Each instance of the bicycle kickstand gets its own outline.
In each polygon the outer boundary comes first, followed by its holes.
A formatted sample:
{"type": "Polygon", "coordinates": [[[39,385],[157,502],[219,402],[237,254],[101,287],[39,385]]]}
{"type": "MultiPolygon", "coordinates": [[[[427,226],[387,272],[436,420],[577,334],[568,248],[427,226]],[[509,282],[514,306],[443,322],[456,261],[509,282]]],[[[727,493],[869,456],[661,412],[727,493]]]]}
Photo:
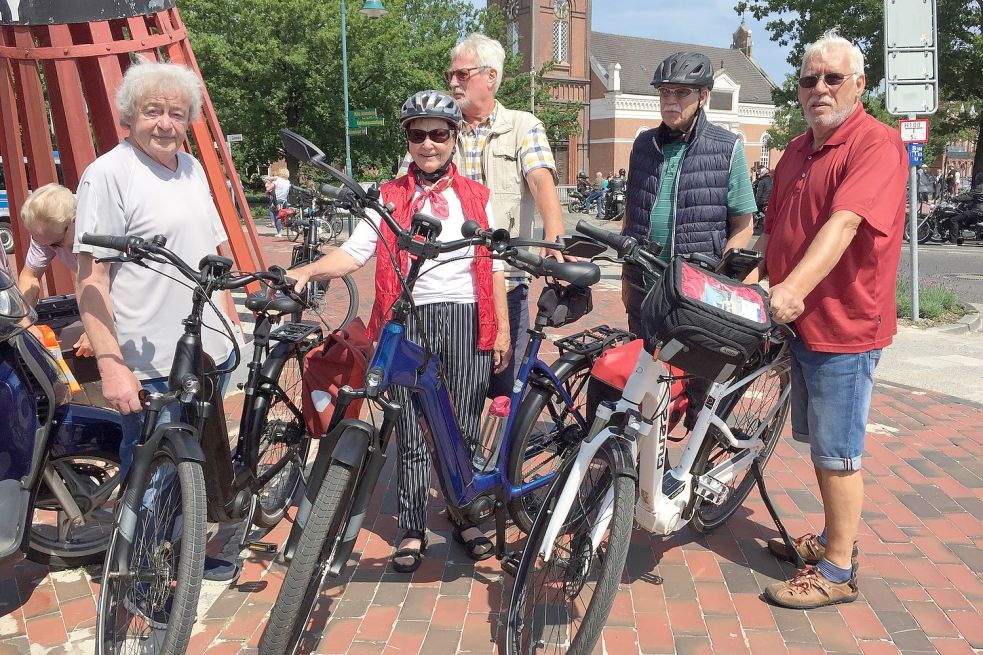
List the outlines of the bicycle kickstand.
{"type": "Polygon", "coordinates": [[[762,471],[757,460],[752,462],[750,468],[755,478],[761,497],[783,540],[788,551],[793,556],[796,569],[801,569],[805,568],[805,563],[795,547],[789,534],[774,508],[766,488],[762,471]]]}

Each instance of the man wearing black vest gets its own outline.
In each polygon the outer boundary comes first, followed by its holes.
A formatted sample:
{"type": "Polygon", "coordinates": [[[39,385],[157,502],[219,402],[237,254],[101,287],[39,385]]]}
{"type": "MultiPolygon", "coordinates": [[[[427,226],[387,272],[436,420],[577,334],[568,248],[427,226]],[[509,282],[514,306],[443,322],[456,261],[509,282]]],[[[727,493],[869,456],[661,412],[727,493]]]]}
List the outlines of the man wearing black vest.
{"type": "MultiPolygon", "coordinates": [[[[662,125],[638,135],[633,145],[628,173],[626,218],[623,233],[642,242],[649,241],[663,244],[661,258],[666,262],[674,254],[701,253],[721,257],[728,249],[746,247],[753,234],[753,213],[757,208],[742,144],[735,134],[708,122],[703,110],[714,82],[714,70],[708,58],[700,53],[680,52],[667,57],[657,68],[652,84],[658,90],[662,125]]],[[[629,330],[642,336],[641,306],[646,290],[653,284],[635,266],[625,265],[623,269],[623,298],[628,314],[629,330]]],[[[686,386],[690,401],[684,426],[691,430],[708,388],[707,381],[694,379],[686,386]]]]}
{"type": "MultiPolygon", "coordinates": [[[[700,53],[680,52],[667,57],[657,68],[652,83],[659,93],[662,124],[639,135],[633,145],[628,173],[626,220],[623,233],[640,241],[653,241],[663,244],[662,258],[667,261],[673,254],[702,253],[719,257],[729,248],[745,248],[752,238],[752,216],[756,206],[743,147],[736,134],[709,122],[703,110],[714,82],[714,72],[710,60],[700,53]]],[[[623,297],[628,313],[629,330],[641,335],[641,304],[651,280],[644,280],[639,268],[626,265],[623,271],[623,297]]]]}

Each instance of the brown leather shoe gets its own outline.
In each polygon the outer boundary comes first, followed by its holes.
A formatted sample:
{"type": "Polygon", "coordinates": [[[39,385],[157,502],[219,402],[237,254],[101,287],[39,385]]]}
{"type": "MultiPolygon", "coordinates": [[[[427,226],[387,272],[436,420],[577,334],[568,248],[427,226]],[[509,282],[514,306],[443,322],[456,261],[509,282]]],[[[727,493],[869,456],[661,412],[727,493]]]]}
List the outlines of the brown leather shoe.
{"type": "MultiPolygon", "coordinates": [[[[825,547],[821,545],[816,534],[810,533],[801,537],[793,538],[792,542],[805,564],[814,566],[822,559],[825,553],[825,547]]],[[[767,545],[770,552],[780,559],[794,563],[794,557],[788,550],[784,541],[781,537],[774,537],[768,541],[767,545]]],[[[856,568],[859,549],[855,541],[852,556],[853,563],[856,568]]]]}
{"type": "Polygon", "coordinates": [[[855,574],[846,583],[835,583],[828,580],[814,567],[809,566],[796,572],[795,576],[790,580],[771,584],[764,590],[764,597],[770,602],[779,606],[794,609],[812,609],[835,604],[853,602],[858,596],[859,591],[855,574]]]}

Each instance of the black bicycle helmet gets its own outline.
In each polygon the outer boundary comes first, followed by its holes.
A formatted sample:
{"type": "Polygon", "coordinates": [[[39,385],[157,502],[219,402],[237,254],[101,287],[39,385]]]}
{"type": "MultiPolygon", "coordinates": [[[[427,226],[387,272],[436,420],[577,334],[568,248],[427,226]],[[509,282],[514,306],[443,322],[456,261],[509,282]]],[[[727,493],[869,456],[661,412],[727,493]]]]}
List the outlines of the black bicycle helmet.
{"type": "Polygon", "coordinates": [[[436,90],[424,90],[416,93],[406,100],[400,111],[400,124],[404,129],[409,121],[419,118],[437,118],[442,119],[449,123],[454,129],[458,129],[460,123],[463,119],[462,111],[453,97],[436,90]]]}
{"type": "Polygon", "coordinates": [[[703,88],[712,89],[714,82],[714,70],[709,58],[700,53],[692,52],[678,52],[669,56],[657,67],[651,85],[656,86],[664,84],[680,84],[703,88]]]}

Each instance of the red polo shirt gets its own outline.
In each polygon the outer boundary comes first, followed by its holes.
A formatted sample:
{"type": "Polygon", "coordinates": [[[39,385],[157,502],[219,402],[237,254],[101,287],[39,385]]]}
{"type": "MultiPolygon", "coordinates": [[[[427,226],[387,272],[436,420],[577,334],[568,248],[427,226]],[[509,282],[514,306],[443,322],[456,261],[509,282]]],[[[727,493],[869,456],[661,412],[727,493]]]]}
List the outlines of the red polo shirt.
{"type": "Polygon", "coordinates": [[[859,106],[819,149],[814,151],[812,129],[792,140],[777,166],[764,231],[770,236],[765,255],[768,274],[772,286],[782,282],[802,259],[813,239],[834,212],[850,210],[863,218],[852,242],[827,277],[805,298],[805,312],[795,321],[795,327],[809,348],[818,352],[856,353],[887,346],[896,332],[896,281],[906,206],[905,193],[908,170],[907,156],[898,132],[867,114],[859,106]]]}

